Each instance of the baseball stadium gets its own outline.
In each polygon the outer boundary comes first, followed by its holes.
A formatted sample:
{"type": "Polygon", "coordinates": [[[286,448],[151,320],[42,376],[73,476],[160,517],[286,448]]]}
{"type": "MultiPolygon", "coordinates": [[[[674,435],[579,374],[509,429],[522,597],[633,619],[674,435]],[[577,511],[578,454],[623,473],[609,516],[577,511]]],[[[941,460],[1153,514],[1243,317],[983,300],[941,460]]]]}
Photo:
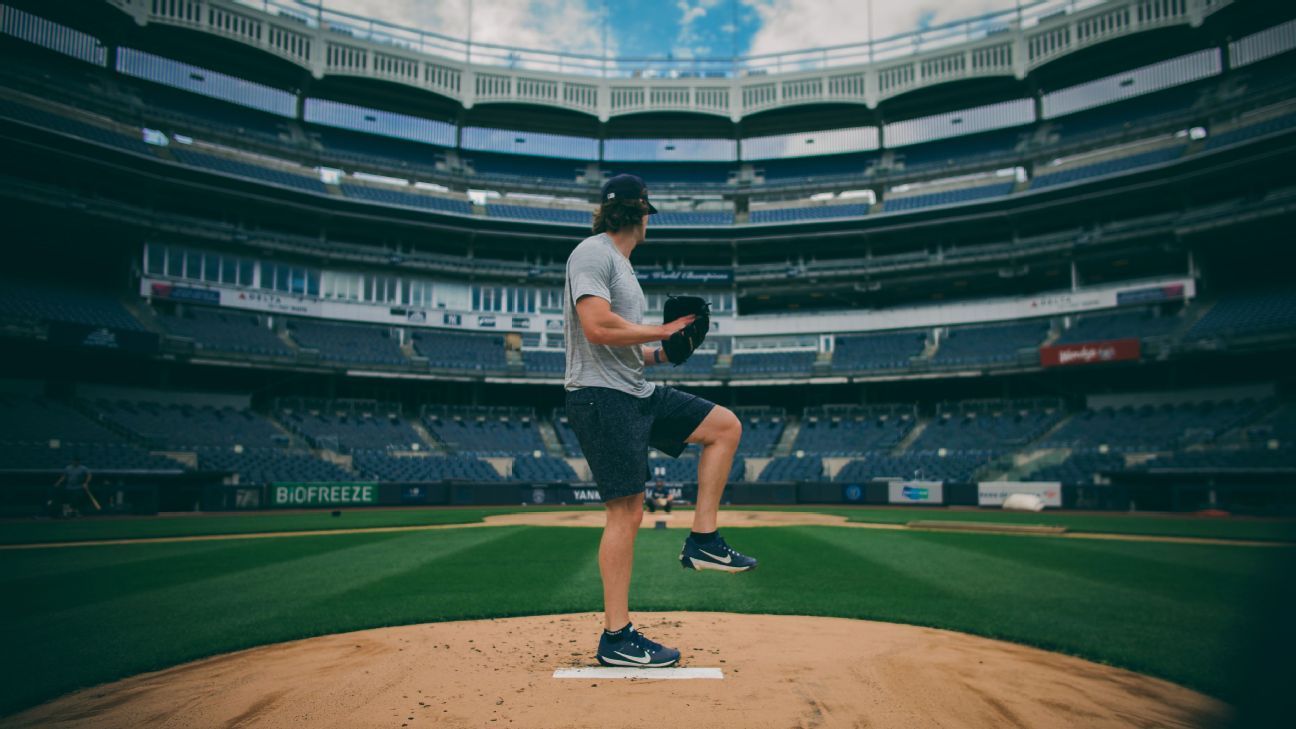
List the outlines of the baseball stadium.
{"type": "Polygon", "coordinates": [[[619,727],[747,729],[894,727],[1291,727],[1296,629],[1296,280],[1286,248],[1296,227],[1296,4],[1275,0],[1017,0],[952,3],[812,0],[446,0],[0,0],[0,189],[4,254],[0,282],[0,727],[619,727]],[[658,52],[626,40],[657,15],[679,36],[731,16],[732,53],[658,52]],[[781,51],[738,36],[781,17],[819,31],[781,51]],[[875,33],[874,18],[908,9],[923,21],[875,33]],[[507,10],[527,7],[532,20],[500,31],[507,10]]]}

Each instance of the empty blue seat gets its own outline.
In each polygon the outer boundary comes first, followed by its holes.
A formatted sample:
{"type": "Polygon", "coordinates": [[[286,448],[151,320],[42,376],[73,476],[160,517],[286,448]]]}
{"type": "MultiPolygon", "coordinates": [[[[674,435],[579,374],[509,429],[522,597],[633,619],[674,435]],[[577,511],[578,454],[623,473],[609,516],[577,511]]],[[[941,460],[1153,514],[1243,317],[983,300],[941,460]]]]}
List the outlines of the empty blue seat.
{"type": "Polygon", "coordinates": [[[770,460],[761,471],[757,480],[761,482],[804,481],[813,481],[820,480],[823,475],[823,465],[821,459],[814,457],[780,456],[770,460]]]}
{"type": "Polygon", "coordinates": [[[472,215],[472,207],[469,202],[425,194],[382,188],[347,184],[343,183],[340,188],[345,196],[352,199],[363,200],[382,204],[418,208],[440,212],[445,212],[463,215],[472,215]]]}
{"type": "Polygon", "coordinates": [[[1186,334],[1186,338],[1195,340],[1286,332],[1296,329],[1296,291],[1289,289],[1262,289],[1253,291],[1224,294],[1186,334]]]}
{"type": "MultiPolygon", "coordinates": [[[[950,328],[931,361],[937,364],[951,366],[1009,364],[1020,362],[1021,350],[1038,347],[1047,336],[1049,323],[1037,321],[1002,325],[950,328]]],[[[1031,357],[1038,362],[1038,351],[1031,357]]]]}
{"type": "Polygon", "coordinates": [[[993,184],[946,190],[934,193],[914,195],[900,198],[888,198],[885,202],[884,209],[889,212],[917,209],[934,206],[958,204],[1003,196],[1011,193],[1016,183],[1012,181],[993,184]]]}
{"type": "Polygon", "coordinates": [[[838,336],[835,341],[832,363],[833,371],[844,372],[899,369],[908,367],[912,358],[921,354],[926,346],[928,334],[926,330],[838,336]]]}
{"type": "Polygon", "coordinates": [[[749,223],[778,223],[811,220],[862,217],[868,214],[870,205],[866,203],[851,203],[847,204],[822,205],[809,207],[794,207],[774,209],[752,210],[749,216],[749,223]]]}
{"type": "Polygon", "coordinates": [[[302,347],[318,350],[320,358],[325,361],[393,366],[407,366],[412,364],[401,350],[399,342],[389,328],[373,325],[343,324],[304,319],[288,320],[287,327],[291,337],[302,347]]]}
{"type": "Polygon", "coordinates": [[[734,353],[731,362],[731,374],[735,376],[754,375],[808,375],[817,356],[816,352],[811,351],[799,352],[770,352],[746,351],[734,353]]]}
{"type": "Polygon", "coordinates": [[[1183,154],[1184,146],[1173,146],[1156,150],[1108,159],[1096,163],[1068,168],[1060,171],[1050,172],[1045,167],[1031,183],[1031,189],[1042,189],[1052,186],[1070,183],[1086,179],[1120,173],[1144,167],[1171,161],[1183,154]]]}

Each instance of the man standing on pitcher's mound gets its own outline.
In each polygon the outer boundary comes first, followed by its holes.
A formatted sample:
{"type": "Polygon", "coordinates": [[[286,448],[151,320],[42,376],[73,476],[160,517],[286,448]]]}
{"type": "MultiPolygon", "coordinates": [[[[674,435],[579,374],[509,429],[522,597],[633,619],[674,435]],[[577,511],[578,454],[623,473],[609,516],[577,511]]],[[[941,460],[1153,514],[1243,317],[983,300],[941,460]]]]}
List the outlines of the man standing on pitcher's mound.
{"type": "Polygon", "coordinates": [[[581,242],[567,259],[564,306],[566,341],[565,409],[606,507],[606,522],[598,555],[604,593],[605,628],[596,654],[601,665],[662,668],[678,663],[680,652],[645,638],[629,621],[628,604],[634,542],[641,523],[647,470],[647,450],[650,445],[675,458],[692,442],[703,446],[698,468],[698,494],[693,526],[678,559],[685,569],[741,572],[755,568],[757,561],[730,548],[716,531],[718,504],[741,437],[741,423],[731,410],[675,389],[645,381],[645,365],[682,364],[702,341],[710,325],[708,304],[698,297],[674,297],[666,303],[664,325],[643,325],[645,299],[629,259],[634,248],[645,241],[648,216],[657,212],[649,201],[643,180],[633,175],[618,175],[605,182],[593,224],[594,235],[581,242]]]}

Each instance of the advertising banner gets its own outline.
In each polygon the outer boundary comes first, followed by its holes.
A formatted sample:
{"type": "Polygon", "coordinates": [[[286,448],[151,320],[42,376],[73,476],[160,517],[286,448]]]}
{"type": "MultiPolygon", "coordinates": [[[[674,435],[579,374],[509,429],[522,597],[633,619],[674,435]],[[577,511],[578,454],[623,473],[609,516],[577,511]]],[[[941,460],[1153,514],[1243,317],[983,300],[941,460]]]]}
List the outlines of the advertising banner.
{"type": "Polygon", "coordinates": [[[148,332],[124,330],[65,322],[51,322],[48,331],[49,340],[51,344],[66,346],[121,350],[148,354],[158,351],[158,335],[148,332]]]}
{"type": "Polygon", "coordinates": [[[1118,305],[1138,304],[1180,300],[1185,297],[1186,287],[1182,284],[1169,284],[1165,285],[1127,290],[1118,292],[1117,301],[1118,305]]]}
{"type": "Polygon", "coordinates": [[[149,289],[152,296],[173,300],[215,305],[220,305],[220,292],[215,290],[190,287],[161,282],[152,282],[149,289]]]}
{"type": "Polygon", "coordinates": [[[890,481],[888,485],[888,503],[895,504],[942,504],[944,499],[943,488],[943,482],[937,481],[890,481]]]}
{"type": "Polygon", "coordinates": [[[1044,346],[1040,348],[1040,360],[1043,367],[1065,366],[1139,360],[1141,353],[1141,343],[1138,337],[1114,340],[1073,344],[1044,346]]]}
{"type": "Polygon", "coordinates": [[[374,483],[337,483],[321,484],[299,483],[273,483],[270,489],[270,504],[275,507],[337,506],[344,505],[370,505],[378,503],[378,485],[374,483]]]}
{"type": "Polygon", "coordinates": [[[577,503],[601,503],[601,498],[598,489],[594,487],[588,487],[586,488],[575,488],[571,489],[571,501],[577,503]]]}
{"type": "Polygon", "coordinates": [[[982,506],[1002,506],[1004,501],[1009,495],[1021,493],[1035,495],[1041,499],[1046,507],[1062,507],[1062,488],[1060,482],[980,482],[978,486],[978,504],[982,506]]]}
{"type": "Polygon", "coordinates": [[[282,313],[311,316],[322,316],[321,302],[300,295],[279,293],[270,291],[237,291],[221,289],[220,294],[220,305],[229,307],[262,311],[272,313],[282,313]]]}
{"type": "Polygon", "coordinates": [[[596,487],[572,487],[557,485],[523,485],[521,489],[521,503],[528,503],[536,505],[551,504],[584,504],[601,503],[599,492],[596,487]]]}
{"type": "Polygon", "coordinates": [[[636,276],[641,284],[674,284],[697,285],[725,285],[733,283],[733,270],[728,268],[723,270],[710,270],[706,271],[694,270],[661,271],[657,270],[645,271],[637,271],[636,276]]]}

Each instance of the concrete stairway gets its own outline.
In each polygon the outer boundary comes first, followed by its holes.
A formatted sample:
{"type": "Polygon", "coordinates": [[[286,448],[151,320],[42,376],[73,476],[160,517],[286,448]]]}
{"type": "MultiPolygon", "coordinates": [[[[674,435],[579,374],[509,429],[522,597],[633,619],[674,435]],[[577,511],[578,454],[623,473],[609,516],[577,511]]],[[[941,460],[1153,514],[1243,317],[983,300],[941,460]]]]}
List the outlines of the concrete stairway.
{"type": "Polygon", "coordinates": [[[897,455],[902,454],[907,451],[912,444],[919,438],[930,422],[930,420],[920,418],[913,428],[896,446],[892,451],[892,455],[897,455]]]}
{"type": "Polygon", "coordinates": [[[929,361],[935,355],[939,348],[938,342],[936,336],[930,336],[927,340],[921,353],[915,357],[910,361],[925,362],[929,361]]]}
{"type": "Polygon", "coordinates": [[[154,333],[165,335],[166,332],[153,308],[143,301],[144,300],[121,300],[122,306],[148,330],[154,333]]]}
{"type": "Polygon", "coordinates": [[[417,418],[411,418],[409,422],[414,431],[417,433],[429,452],[441,455],[445,455],[447,452],[445,448],[426,428],[417,418]]]}
{"type": "Polygon", "coordinates": [[[1213,308],[1214,302],[1202,304],[1199,300],[1189,307],[1187,311],[1182,318],[1182,322],[1172,331],[1170,339],[1177,342],[1181,340],[1183,336],[1213,308]]]}
{"type": "Polygon", "coordinates": [[[299,357],[303,352],[307,354],[309,358],[318,359],[319,354],[318,350],[305,348],[303,347],[291,337],[287,328],[281,324],[276,324],[276,334],[277,338],[293,351],[298,353],[299,357]]]}
{"type": "Polygon", "coordinates": [[[565,451],[553,425],[549,420],[545,419],[537,418],[535,422],[540,435],[545,447],[547,454],[553,457],[560,458],[565,457],[565,451]]]}
{"type": "Polygon", "coordinates": [[[509,371],[519,373],[523,372],[525,368],[521,351],[509,349],[505,351],[506,359],[506,366],[509,371]]]}
{"type": "Polygon", "coordinates": [[[773,456],[782,456],[791,455],[798,435],[801,428],[801,422],[800,418],[789,415],[785,421],[785,427],[773,449],[773,456]]]}
{"type": "Polygon", "coordinates": [[[1068,458],[1072,450],[1064,448],[1043,449],[1015,454],[1013,458],[1014,464],[1002,474],[1002,479],[1010,481],[1024,480],[1032,473],[1046,467],[1060,464],[1068,458]]]}
{"type": "Polygon", "coordinates": [[[1075,417],[1073,413],[1062,418],[1043,433],[1028,444],[1021,450],[1024,452],[1037,444],[1046,442],[1075,417]]]}

